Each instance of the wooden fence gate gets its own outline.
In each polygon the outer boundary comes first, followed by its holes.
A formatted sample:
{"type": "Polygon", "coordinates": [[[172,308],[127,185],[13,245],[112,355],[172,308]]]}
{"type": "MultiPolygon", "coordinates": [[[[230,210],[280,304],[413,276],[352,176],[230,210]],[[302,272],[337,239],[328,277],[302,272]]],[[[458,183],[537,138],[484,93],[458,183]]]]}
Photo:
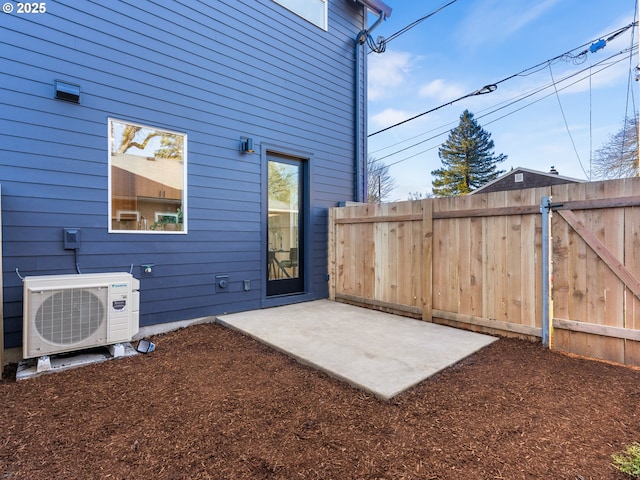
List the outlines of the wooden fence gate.
{"type": "Polygon", "coordinates": [[[477,331],[531,337],[542,337],[545,309],[549,319],[547,331],[551,348],[582,355],[640,366],[640,178],[561,186],[375,205],[360,205],[331,209],[329,217],[329,298],[477,331]],[[543,237],[541,206],[544,197],[551,197],[551,296],[544,303],[542,253],[543,237]]]}

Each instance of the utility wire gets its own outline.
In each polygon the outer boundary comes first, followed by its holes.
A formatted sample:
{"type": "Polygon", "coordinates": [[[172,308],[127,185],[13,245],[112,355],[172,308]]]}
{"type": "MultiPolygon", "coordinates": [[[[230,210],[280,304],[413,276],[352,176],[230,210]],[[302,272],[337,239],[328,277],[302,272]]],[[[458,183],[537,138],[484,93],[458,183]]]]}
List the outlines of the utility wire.
{"type": "MultiPolygon", "coordinates": [[[[486,126],[492,124],[524,109],[549,97],[555,94],[552,92],[521,107],[483,124],[486,126]]],[[[397,161],[387,164],[387,166],[392,166],[398,164],[422,154],[426,153],[440,147],[440,143],[431,147],[397,161]]],[[[445,130],[431,137],[424,142],[431,140],[443,135],[449,133],[449,130],[445,130]]],[[[559,90],[561,91],[583,81],[583,78],[576,81],[559,90]]],[[[505,107],[502,107],[486,114],[475,118],[480,119],[505,107]]],[[[396,154],[394,153],[384,157],[377,158],[380,160],[396,154]]],[[[512,103],[513,104],[520,100],[517,100],[512,103]]],[[[600,69],[603,70],[609,66],[600,69]]]]}
{"type": "Polygon", "coordinates": [[[561,60],[568,61],[572,61],[576,64],[583,63],[586,59],[587,53],[590,51],[594,52],[604,47],[607,42],[617,37],[630,28],[636,26],[638,22],[632,22],[632,23],[615,31],[610,33],[606,41],[601,39],[594,43],[588,42],[562,54],[504,78],[494,83],[485,86],[475,91],[457,98],[451,101],[384,128],[368,135],[368,137],[374,136],[398,126],[445,107],[464,99],[474,96],[490,93],[496,90],[498,85],[519,76],[527,76],[548,67],[546,66],[561,60]],[[589,49],[585,49],[577,54],[571,53],[578,49],[583,48],[588,45],[592,45],[589,49]]]}
{"type": "MultiPolygon", "coordinates": [[[[588,178],[591,182],[592,165],[593,157],[593,133],[592,112],[593,108],[592,99],[592,66],[590,66],[589,81],[589,174],[588,178]]],[[[632,55],[629,56],[632,58],[632,55]]]]}
{"type": "Polygon", "coordinates": [[[583,165],[572,135],[569,127],[563,107],[560,99],[557,87],[553,74],[551,64],[548,65],[548,66],[555,93],[560,109],[565,126],[573,147],[575,153],[581,168],[583,171],[586,177],[589,177],[583,165]]]}
{"type": "MultiPolygon", "coordinates": [[[[545,84],[545,85],[524,93],[512,99],[497,103],[496,108],[490,107],[478,113],[487,112],[475,117],[481,119],[513,105],[521,101],[531,97],[551,87],[553,84],[545,84]]],[[[556,83],[561,83],[585,72],[593,67],[605,65],[594,73],[590,73],[589,78],[594,75],[616,64],[625,59],[617,60],[609,64],[605,63],[615,57],[636,49],[634,47],[610,56],[589,67],[570,74],[557,81],[556,83]]],[[[381,157],[376,157],[380,160],[390,157],[402,152],[410,149],[449,132],[449,128],[446,129],[431,137],[394,152],[381,157]]],[[[552,95],[551,93],[512,112],[514,113],[552,95]]],[[[584,80],[584,78],[581,78],[576,81],[563,88],[559,89],[559,92],[584,80]]],[[[447,127],[458,122],[452,122],[441,127],[430,130],[428,133],[447,127]]],[[[377,150],[378,151],[385,150],[387,147],[377,150]]],[[[497,120],[484,124],[487,125],[497,120]]]]}
{"type": "Polygon", "coordinates": [[[382,37],[378,37],[377,43],[370,39],[367,40],[370,48],[369,54],[373,52],[378,53],[384,52],[388,43],[397,38],[419,24],[442,10],[448,6],[456,2],[458,0],[450,0],[447,4],[443,5],[430,13],[409,24],[386,38],[382,37]]]}
{"type": "MultiPolygon", "coordinates": [[[[489,125],[526,108],[547,98],[555,94],[553,91],[529,103],[502,116],[482,124],[489,125]]],[[[475,117],[479,119],[485,117],[516,103],[523,99],[518,99],[503,107],[499,108],[480,116],[475,117]]],[[[605,65],[591,76],[592,76],[614,66],[624,60],[624,58],[605,65]]],[[[585,78],[580,78],[575,81],[557,90],[562,91],[575,85],[585,80],[585,78]]],[[[558,81],[557,83],[563,82],[589,69],[587,68],[566,77],[558,81]]],[[[539,93],[553,85],[547,85],[534,93],[539,93]]],[[[628,49],[624,51],[605,59],[608,60],[622,53],[627,53],[628,49]]],[[[605,62],[604,61],[603,61],[595,65],[599,65],[605,62]]],[[[530,97],[532,95],[526,95],[524,98],[530,97]]],[[[638,48],[635,46],[634,50],[638,48]]]]}
{"type": "Polygon", "coordinates": [[[448,6],[456,2],[458,0],[452,0],[446,4],[406,26],[404,27],[387,38],[379,36],[375,41],[369,33],[365,31],[367,43],[370,49],[366,54],[376,53],[380,54],[384,52],[388,43],[398,37],[425,20],[439,12],[448,6]]]}
{"type": "Polygon", "coordinates": [[[442,10],[447,7],[456,2],[458,0],[452,0],[447,3],[439,7],[435,10],[413,22],[386,38],[386,44],[393,40],[397,38],[419,24],[442,10]]]}
{"type": "MultiPolygon", "coordinates": [[[[459,121],[453,121],[441,126],[416,135],[386,146],[370,152],[368,153],[373,154],[392,148],[409,141],[414,140],[417,138],[422,137],[427,134],[431,133],[443,127],[447,127],[455,125],[459,121]]],[[[424,142],[422,141],[412,145],[407,148],[410,148],[424,142]]],[[[393,154],[398,153],[397,151],[393,154]]],[[[399,151],[405,151],[403,150],[399,151]]]]}
{"type": "MultiPolygon", "coordinates": [[[[631,78],[633,69],[632,66],[632,56],[630,56],[629,72],[627,80],[627,94],[625,106],[625,110],[623,128],[623,136],[621,146],[620,158],[624,157],[624,147],[626,140],[625,136],[626,138],[628,119],[628,114],[629,98],[631,90],[631,78]]],[[[637,9],[638,5],[636,2],[636,8],[634,14],[634,20],[637,15],[637,9]]],[[[632,34],[631,39],[632,46],[633,44],[634,36],[632,34]]],[[[635,113],[634,116],[635,119],[635,113]]]]}
{"type": "Polygon", "coordinates": [[[390,126],[377,131],[373,133],[368,135],[368,137],[371,137],[395,127],[416,119],[422,116],[440,109],[466,98],[479,95],[487,94],[492,92],[497,89],[497,85],[491,84],[492,85],[487,85],[476,91],[462,96],[445,104],[441,105],[430,110],[424,112],[402,121],[390,126]]]}
{"type": "MultiPolygon", "coordinates": [[[[542,91],[550,87],[552,85],[546,85],[541,88],[517,98],[509,103],[484,114],[476,117],[478,120],[493,114],[503,109],[513,105],[542,91]]],[[[546,95],[490,121],[483,123],[486,126],[503,119],[551,96],[556,94],[552,92],[546,95]]],[[[382,157],[376,157],[380,160],[390,157],[421,144],[439,137],[450,132],[450,129],[446,129],[422,141],[405,148],[382,157]]],[[[387,164],[389,166],[398,164],[439,147],[439,144],[394,162],[387,164]]],[[[559,89],[561,91],[571,87],[585,80],[583,77],[559,89]]],[[[622,59],[604,66],[593,74],[594,75],[619,63],[622,59]]],[[[560,83],[570,78],[584,72],[586,69],[567,76],[556,83],[560,83]]],[[[617,54],[604,60],[608,60],[619,54],[617,54]]],[[[595,65],[601,64],[605,61],[602,61],[595,65]]]]}

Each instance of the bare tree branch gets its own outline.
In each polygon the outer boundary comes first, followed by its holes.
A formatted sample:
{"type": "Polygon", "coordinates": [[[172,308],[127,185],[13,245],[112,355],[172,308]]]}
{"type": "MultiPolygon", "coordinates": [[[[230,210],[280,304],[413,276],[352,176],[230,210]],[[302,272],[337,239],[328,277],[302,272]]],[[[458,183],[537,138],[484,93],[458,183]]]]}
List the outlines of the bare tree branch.
{"type": "Polygon", "coordinates": [[[387,197],[392,192],[395,187],[395,180],[389,173],[389,167],[380,160],[370,156],[369,155],[367,164],[368,196],[368,203],[379,203],[387,197]]]}
{"type": "Polygon", "coordinates": [[[626,119],[622,128],[614,134],[595,152],[592,160],[591,173],[593,177],[604,179],[625,178],[639,175],[638,150],[638,117],[631,117],[626,119]]]}

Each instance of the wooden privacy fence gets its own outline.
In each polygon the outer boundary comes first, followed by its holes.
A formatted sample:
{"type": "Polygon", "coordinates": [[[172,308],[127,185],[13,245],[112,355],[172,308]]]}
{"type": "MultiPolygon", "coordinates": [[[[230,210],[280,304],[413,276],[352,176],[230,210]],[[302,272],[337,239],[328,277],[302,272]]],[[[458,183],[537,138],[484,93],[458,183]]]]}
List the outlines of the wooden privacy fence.
{"type": "Polygon", "coordinates": [[[547,338],[552,349],[633,365],[640,365],[640,178],[578,184],[374,205],[357,205],[331,209],[329,217],[329,295],[333,299],[472,330],[509,335],[547,338]],[[543,245],[550,245],[549,263],[543,264],[543,245]],[[551,215],[544,217],[543,201],[550,206],[551,215]],[[549,291],[543,289],[543,278],[549,279],[549,291]],[[542,238],[545,230],[550,232],[551,238],[542,238]]]}

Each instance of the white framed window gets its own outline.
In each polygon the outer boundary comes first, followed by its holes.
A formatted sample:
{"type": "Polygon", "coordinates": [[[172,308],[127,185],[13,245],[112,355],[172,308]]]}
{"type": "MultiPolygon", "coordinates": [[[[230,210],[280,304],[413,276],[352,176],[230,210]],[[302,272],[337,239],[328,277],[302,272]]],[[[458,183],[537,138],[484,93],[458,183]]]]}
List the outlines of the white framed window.
{"type": "Polygon", "coordinates": [[[308,21],[325,30],[328,30],[328,0],[274,0],[274,1],[308,21]]]}
{"type": "Polygon", "coordinates": [[[186,220],[187,134],[110,118],[108,122],[109,136],[109,233],[186,233],[186,220]]]}

